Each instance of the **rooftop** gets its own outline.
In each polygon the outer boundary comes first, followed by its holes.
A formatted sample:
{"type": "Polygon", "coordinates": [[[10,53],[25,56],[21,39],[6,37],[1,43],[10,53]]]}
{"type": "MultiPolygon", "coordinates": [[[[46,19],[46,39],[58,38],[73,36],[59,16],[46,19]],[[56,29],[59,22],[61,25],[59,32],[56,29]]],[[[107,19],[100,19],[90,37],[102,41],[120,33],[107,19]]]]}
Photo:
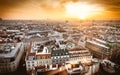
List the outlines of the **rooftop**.
{"type": "Polygon", "coordinates": [[[74,50],[76,51],[79,50],[77,51],[82,50],[87,50],[85,47],[81,46],[76,46],[73,48],[68,49],[71,51],[75,51],[74,50]]]}
{"type": "Polygon", "coordinates": [[[9,30],[5,31],[0,31],[0,42],[1,44],[8,43],[20,42],[24,37],[24,33],[22,32],[17,32],[17,29],[14,33],[13,31],[15,30],[9,30]]]}
{"type": "Polygon", "coordinates": [[[94,41],[87,41],[89,42],[96,45],[109,49],[110,48],[102,44],[98,43],[94,41]]]}
{"type": "Polygon", "coordinates": [[[53,55],[51,56],[60,56],[65,55],[69,55],[69,53],[67,49],[60,49],[56,50],[52,50],[51,54],[53,55]]]}
{"type": "Polygon", "coordinates": [[[16,43],[18,44],[4,44],[0,45],[0,58],[10,58],[15,57],[15,56],[19,49],[21,45],[21,43],[16,43]]]}

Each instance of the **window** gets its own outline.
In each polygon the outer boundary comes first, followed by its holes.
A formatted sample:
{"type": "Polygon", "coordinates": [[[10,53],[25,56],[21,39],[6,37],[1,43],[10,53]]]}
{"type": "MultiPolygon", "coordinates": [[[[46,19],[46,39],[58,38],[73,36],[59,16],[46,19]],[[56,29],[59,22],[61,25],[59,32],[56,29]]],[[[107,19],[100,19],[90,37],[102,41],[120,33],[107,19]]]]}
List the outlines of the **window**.
{"type": "Polygon", "coordinates": [[[33,63],[32,66],[35,66],[33,63]]]}
{"type": "Polygon", "coordinates": [[[45,59],[45,56],[43,56],[42,59],[45,59]]]}
{"type": "Polygon", "coordinates": [[[28,68],[29,71],[31,68],[28,68]]]}
{"type": "Polygon", "coordinates": [[[30,62],[26,62],[29,64],[30,64],[30,62]]]}
{"type": "Polygon", "coordinates": [[[12,67],[15,68],[15,65],[12,67]]]}
{"type": "Polygon", "coordinates": [[[11,68],[9,66],[8,70],[11,71],[11,68]]]}

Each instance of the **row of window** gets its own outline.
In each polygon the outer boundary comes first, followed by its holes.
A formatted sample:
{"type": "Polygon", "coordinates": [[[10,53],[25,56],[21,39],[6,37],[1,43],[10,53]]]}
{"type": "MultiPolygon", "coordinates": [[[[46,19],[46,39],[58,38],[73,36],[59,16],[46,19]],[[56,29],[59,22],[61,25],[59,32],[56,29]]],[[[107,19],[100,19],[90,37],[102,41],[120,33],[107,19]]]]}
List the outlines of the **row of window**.
{"type": "Polygon", "coordinates": [[[79,57],[69,58],[72,59],[82,59],[86,58],[87,59],[91,59],[92,57],[93,56],[89,56],[85,57],[79,57]]]}
{"type": "Polygon", "coordinates": [[[42,57],[38,56],[37,59],[48,59],[52,57],[50,56],[40,56],[42,57]]]}
{"type": "Polygon", "coordinates": [[[15,68],[15,66],[10,67],[12,66],[1,66],[0,68],[0,72],[9,72],[14,70],[15,68]]]}
{"type": "Polygon", "coordinates": [[[85,53],[90,51],[87,50],[82,50],[78,51],[69,51],[69,53],[85,53]]]}
{"type": "Polygon", "coordinates": [[[49,61],[40,61],[36,62],[32,61],[31,64],[29,61],[27,67],[28,69],[33,67],[34,66],[41,66],[46,64],[50,64],[52,62],[48,60],[49,61]]]}
{"type": "Polygon", "coordinates": [[[70,57],[84,57],[82,56],[86,57],[84,56],[90,56],[90,54],[71,54],[70,57]]]}
{"type": "Polygon", "coordinates": [[[68,61],[68,59],[62,59],[58,60],[54,60],[51,62],[56,63],[65,63],[63,62],[68,61]]]}
{"type": "Polygon", "coordinates": [[[51,58],[53,59],[58,59],[65,58],[69,58],[69,55],[65,56],[55,56],[51,58]]]}

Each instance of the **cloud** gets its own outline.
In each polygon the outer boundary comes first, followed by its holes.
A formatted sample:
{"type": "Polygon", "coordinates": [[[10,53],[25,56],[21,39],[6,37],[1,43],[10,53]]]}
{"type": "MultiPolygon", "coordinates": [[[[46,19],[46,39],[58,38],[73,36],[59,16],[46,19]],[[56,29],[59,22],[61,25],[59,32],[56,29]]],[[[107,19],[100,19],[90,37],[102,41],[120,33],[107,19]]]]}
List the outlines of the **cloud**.
{"type": "Polygon", "coordinates": [[[14,13],[23,12],[23,10],[26,15],[25,11],[29,10],[30,11],[31,9],[31,11],[35,9],[36,11],[36,8],[39,12],[34,13],[34,14],[42,12],[44,13],[42,14],[47,13],[45,14],[54,16],[58,15],[62,15],[65,11],[65,7],[64,7],[66,3],[71,2],[86,2],[84,3],[99,5],[105,9],[107,13],[110,12],[108,13],[112,12],[113,15],[114,13],[115,17],[116,15],[117,17],[120,12],[120,0],[108,0],[110,1],[102,0],[0,0],[0,17],[6,17],[6,15],[13,12],[14,9],[14,11],[13,15],[14,13]]]}
{"type": "Polygon", "coordinates": [[[26,1],[27,0],[0,0],[0,17],[5,15],[6,14],[10,12],[8,11],[19,6],[23,5],[26,1]]]}

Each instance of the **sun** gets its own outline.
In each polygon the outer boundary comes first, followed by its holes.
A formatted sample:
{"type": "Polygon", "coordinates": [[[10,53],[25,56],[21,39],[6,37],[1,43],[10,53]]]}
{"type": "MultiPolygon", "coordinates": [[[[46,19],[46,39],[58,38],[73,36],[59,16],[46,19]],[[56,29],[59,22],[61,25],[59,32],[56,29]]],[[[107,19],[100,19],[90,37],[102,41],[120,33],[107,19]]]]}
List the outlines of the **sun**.
{"type": "Polygon", "coordinates": [[[86,3],[76,2],[78,3],[69,2],[71,3],[67,3],[65,6],[66,12],[68,16],[76,17],[81,19],[85,19],[91,16],[101,13],[103,10],[103,8],[99,6],[95,5],[91,5],[86,3]]]}

